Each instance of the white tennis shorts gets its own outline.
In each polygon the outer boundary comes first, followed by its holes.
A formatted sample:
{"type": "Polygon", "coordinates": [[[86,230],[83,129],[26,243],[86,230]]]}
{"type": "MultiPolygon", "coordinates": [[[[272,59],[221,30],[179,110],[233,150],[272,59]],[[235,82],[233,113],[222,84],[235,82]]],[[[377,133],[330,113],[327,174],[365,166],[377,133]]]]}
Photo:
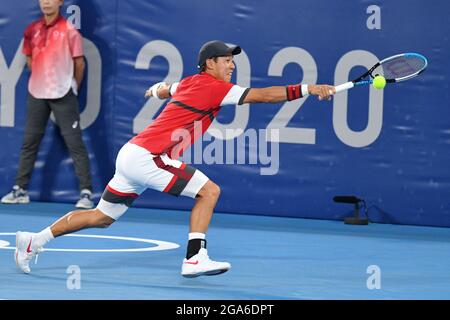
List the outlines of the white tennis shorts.
{"type": "Polygon", "coordinates": [[[195,198],[200,190],[206,183],[210,179],[200,171],[178,160],[170,159],[166,154],[160,155],[154,155],[144,148],[131,143],[126,143],[121,149],[118,154],[116,161],[116,170],[114,176],[110,181],[104,191],[101,199],[97,207],[105,214],[116,220],[123,215],[137,197],[148,188],[171,194],[177,196],[186,196],[195,198]]]}

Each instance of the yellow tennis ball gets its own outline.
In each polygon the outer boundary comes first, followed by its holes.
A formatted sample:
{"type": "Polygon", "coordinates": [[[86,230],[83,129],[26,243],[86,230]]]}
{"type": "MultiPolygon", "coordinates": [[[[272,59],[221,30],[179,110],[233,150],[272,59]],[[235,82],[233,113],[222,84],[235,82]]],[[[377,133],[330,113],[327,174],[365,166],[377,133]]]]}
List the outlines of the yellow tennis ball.
{"type": "Polygon", "coordinates": [[[383,89],[385,87],[386,83],[386,81],[384,77],[382,76],[377,76],[373,79],[373,83],[372,84],[374,88],[379,89],[383,89]]]}

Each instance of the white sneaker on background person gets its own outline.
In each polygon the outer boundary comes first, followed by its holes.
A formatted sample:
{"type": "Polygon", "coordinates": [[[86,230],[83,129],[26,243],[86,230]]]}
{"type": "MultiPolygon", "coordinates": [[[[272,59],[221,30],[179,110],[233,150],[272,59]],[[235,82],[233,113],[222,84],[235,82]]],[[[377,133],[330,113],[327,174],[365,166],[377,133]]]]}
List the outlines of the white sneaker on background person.
{"type": "Polygon", "coordinates": [[[28,204],[30,201],[29,197],[28,192],[17,185],[14,185],[11,191],[7,194],[1,198],[1,203],[8,204],[28,204]]]}
{"type": "Polygon", "coordinates": [[[91,198],[92,198],[92,193],[91,191],[87,189],[83,189],[80,193],[80,198],[77,202],[75,206],[76,208],[81,209],[89,209],[93,208],[94,204],[91,198]]]}

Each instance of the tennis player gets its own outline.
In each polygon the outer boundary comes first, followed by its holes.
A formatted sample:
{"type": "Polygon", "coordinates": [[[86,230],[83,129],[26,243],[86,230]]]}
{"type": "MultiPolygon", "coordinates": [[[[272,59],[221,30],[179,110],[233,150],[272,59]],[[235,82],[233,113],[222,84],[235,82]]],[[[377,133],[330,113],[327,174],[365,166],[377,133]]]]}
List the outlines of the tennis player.
{"type": "Polygon", "coordinates": [[[213,261],[208,256],[205,236],[216,204],[220,194],[220,188],[203,173],[195,168],[177,160],[186,148],[194,142],[196,135],[192,134],[198,125],[204,134],[224,105],[241,105],[247,103],[273,103],[302,98],[310,93],[321,99],[329,100],[334,92],[334,86],[300,84],[259,88],[246,88],[230,83],[232,74],[235,68],[233,57],[241,52],[241,48],[237,46],[228,47],[223,41],[209,41],[202,46],[198,55],[198,63],[199,73],[172,84],[158,83],[146,91],[146,97],[154,97],[171,100],[157,118],[149,126],[123,146],[117,156],[115,174],[106,187],[100,201],[95,209],[70,212],[39,233],[17,232],[15,258],[18,267],[25,273],[30,273],[29,261],[51,240],[62,235],[75,232],[87,228],[99,228],[108,227],[123,215],[139,195],[149,188],[174,195],[191,197],[196,200],[191,212],[186,258],[182,262],[181,274],[186,277],[194,277],[202,275],[217,275],[225,272],[231,268],[230,263],[213,261]],[[186,139],[180,139],[177,132],[188,132],[186,139]]]}

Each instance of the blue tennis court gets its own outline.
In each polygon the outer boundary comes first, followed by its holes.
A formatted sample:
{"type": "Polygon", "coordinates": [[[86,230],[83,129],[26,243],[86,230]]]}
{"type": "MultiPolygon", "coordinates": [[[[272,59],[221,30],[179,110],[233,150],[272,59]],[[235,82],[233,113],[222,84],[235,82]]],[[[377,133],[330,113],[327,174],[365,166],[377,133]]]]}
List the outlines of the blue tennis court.
{"type": "Polygon", "coordinates": [[[212,258],[231,262],[233,268],[223,275],[190,279],[183,278],[180,274],[181,262],[185,254],[187,238],[189,213],[180,211],[132,208],[121,219],[108,229],[90,229],[54,240],[46,247],[47,251],[39,255],[37,264],[31,263],[32,274],[23,274],[16,268],[13,257],[16,230],[39,231],[67,212],[73,209],[72,205],[49,203],[33,203],[29,205],[0,205],[0,299],[132,299],[171,300],[248,299],[253,300],[276,299],[450,299],[450,229],[442,228],[379,224],[364,226],[348,226],[339,221],[316,220],[225,214],[215,214],[208,235],[208,249],[212,258]]]}

